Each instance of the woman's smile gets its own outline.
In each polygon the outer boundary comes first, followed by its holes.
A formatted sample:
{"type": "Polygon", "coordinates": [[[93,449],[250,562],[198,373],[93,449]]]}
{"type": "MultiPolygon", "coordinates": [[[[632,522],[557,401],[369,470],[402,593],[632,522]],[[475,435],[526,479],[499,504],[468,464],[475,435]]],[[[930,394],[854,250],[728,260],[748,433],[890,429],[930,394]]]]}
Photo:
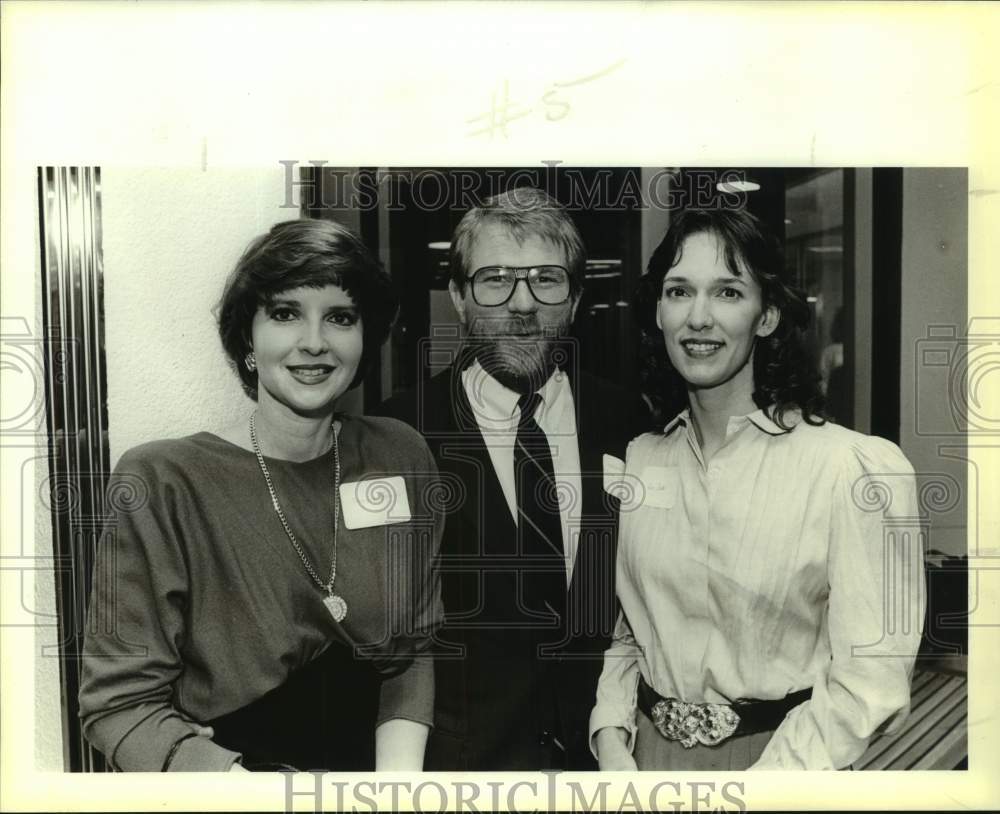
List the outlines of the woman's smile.
{"type": "Polygon", "coordinates": [[[319,384],[325,382],[334,371],[335,367],[331,365],[321,364],[307,364],[305,365],[287,365],[287,369],[292,376],[294,378],[302,384],[311,385],[319,384]]]}
{"type": "Polygon", "coordinates": [[[687,355],[696,358],[706,358],[712,356],[724,346],[725,342],[697,339],[699,340],[692,339],[688,340],[681,340],[680,343],[687,355]]]}

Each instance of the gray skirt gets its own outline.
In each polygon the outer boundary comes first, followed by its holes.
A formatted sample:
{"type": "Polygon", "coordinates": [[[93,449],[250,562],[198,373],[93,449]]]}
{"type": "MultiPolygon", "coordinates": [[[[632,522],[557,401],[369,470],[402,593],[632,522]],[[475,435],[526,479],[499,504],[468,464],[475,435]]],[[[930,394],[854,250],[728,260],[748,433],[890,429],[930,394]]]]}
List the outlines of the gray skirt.
{"type": "Polygon", "coordinates": [[[697,745],[691,748],[684,748],[679,742],[666,739],[661,735],[652,722],[643,712],[637,710],[637,730],[634,753],[638,770],[685,771],[743,771],[757,761],[773,734],[774,730],[729,738],[716,746],[697,745]]]}

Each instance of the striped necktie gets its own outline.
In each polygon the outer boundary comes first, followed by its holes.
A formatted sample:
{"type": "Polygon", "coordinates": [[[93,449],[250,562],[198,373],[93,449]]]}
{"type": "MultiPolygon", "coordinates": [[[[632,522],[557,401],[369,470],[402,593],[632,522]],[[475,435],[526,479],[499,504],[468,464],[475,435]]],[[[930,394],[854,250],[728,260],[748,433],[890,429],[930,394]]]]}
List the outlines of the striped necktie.
{"type": "Polygon", "coordinates": [[[538,393],[522,395],[518,402],[520,413],[514,453],[514,468],[518,514],[518,549],[522,564],[520,571],[523,589],[524,604],[528,610],[555,613],[561,617],[565,610],[566,592],[566,568],[557,490],[548,438],[533,417],[542,399],[538,393]]]}

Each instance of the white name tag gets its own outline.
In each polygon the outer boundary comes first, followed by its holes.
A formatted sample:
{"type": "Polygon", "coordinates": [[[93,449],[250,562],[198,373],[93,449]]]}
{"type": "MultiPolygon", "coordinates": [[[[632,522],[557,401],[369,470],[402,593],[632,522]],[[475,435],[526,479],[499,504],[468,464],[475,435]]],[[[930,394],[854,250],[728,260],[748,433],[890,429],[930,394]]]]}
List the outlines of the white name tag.
{"type": "Polygon", "coordinates": [[[602,458],[603,482],[603,490],[617,497],[617,491],[620,487],[620,483],[625,472],[625,462],[615,456],[604,454],[602,458]]]}
{"type": "Polygon", "coordinates": [[[411,517],[405,481],[400,475],[391,477],[368,479],[341,484],[339,493],[341,504],[341,510],[346,528],[354,530],[409,521],[411,517]]]}
{"type": "Polygon", "coordinates": [[[603,490],[620,501],[620,507],[622,511],[627,511],[642,505],[643,485],[634,475],[626,472],[626,463],[615,456],[604,454],[603,459],[603,490]]]}
{"type": "Polygon", "coordinates": [[[642,505],[667,509],[675,505],[678,485],[678,475],[675,467],[647,466],[642,472],[640,478],[644,491],[642,498],[642,505]]]}

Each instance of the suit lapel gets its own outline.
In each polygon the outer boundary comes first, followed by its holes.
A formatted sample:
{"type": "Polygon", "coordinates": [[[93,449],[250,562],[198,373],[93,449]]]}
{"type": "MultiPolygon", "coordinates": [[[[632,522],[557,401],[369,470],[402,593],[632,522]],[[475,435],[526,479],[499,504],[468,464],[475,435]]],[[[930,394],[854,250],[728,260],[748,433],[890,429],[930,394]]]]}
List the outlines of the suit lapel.
{"type": "Polygon", "coordinates": [[[482,553],[488,553],[503,545],[502,541],[513,541],[516,536],[516,528],[489,453],[470,404],[457,367],[453,367],[449,375],[440,377],[447,391],[438,393],[439,416],[446,417],[446,423],[442,425],[437,449],[439,465],[442,469],[453,472],[460,478],[466,489],[466,498],[462,503],[458,513],[465,527],[478,530],[479,540],[463,539],[462,544],[463,553],[472,553],[477,549],[482,553]]]}

